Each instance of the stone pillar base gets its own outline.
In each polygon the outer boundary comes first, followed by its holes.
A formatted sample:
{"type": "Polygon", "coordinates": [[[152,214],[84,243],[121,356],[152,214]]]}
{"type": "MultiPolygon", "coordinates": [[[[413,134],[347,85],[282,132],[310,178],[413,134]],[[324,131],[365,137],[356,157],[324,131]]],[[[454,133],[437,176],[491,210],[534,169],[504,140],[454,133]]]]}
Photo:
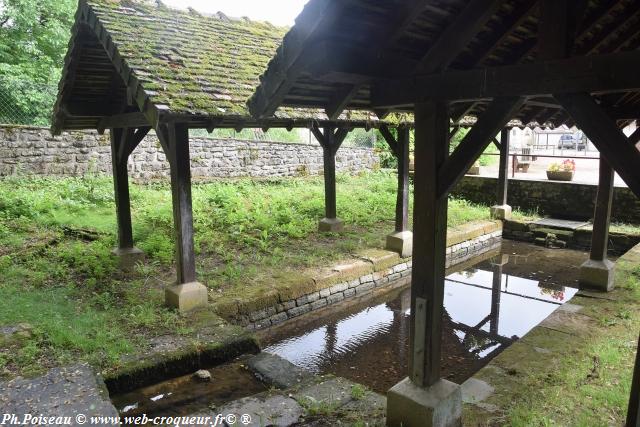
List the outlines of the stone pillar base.
{"type": "Polygon", "coordinates": [[[134,271],[136,264],[144,262],[145,259],[145,255],[143,251],[135,247],[131,248],[116,248],[111,252],[114,256],[118,257],[119,266],[122,271],[129,272],[134,271]]]}
{"type": "Polygon", "coordinates": [[[318,228],[320,232],[339,232],[343,230],[343,226],[344,224],[342,220],[338,218],[324,218],[319,222],[319,226],[318,228]]]}
{"type": "Polygon", "coordinates": [[[501,220],[510,220],[512,217],[512,210],[511,206],[507,205],[495,205],[490,208],[490,212],[491,218],[501,220]]]}
{"type": "Polygon", "coordinates": [[[386,244],[385,249],[399,253],[402,258],[410,257],[412,254],[413,232],[409,231],[403,231],[401,232],[395,232],[390,234],[386,236],[386,244]]]}
{"type": "Polygon", "coordinates": [[[196,282],[192,282],[184,284],[172,286],[165,289],[165,302],[167,306],[174,308],[181,312],[185,312],[197,308],[206,306],[208,302],[208,292],[206,287],[200,283],[196,282]]]}
{"type": "Polygon", "coordinates": [[[588,260],[580,266],[579,283],[581,289],[591,289],[605,292],[613,290],[614,286],[614,281],[615,263],[608,260],[600,261],[588,260]]]}
{"type": "Polygon", "coordinates": [[[428,389],[419,387],[406,378],[388,391],[387,396],[387,427],[458,427],[462,425],[462,395],[460,386],[447,380],[442,379],[428,389]]]}

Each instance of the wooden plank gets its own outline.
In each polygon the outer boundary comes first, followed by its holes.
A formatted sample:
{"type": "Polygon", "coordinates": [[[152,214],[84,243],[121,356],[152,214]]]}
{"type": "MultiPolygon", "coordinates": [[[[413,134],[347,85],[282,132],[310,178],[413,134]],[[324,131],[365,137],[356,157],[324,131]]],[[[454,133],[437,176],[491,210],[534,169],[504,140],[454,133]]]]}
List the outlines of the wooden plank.
{"type": "Polygon", "coordinates": [[[399,145],[397,140],[395,136],[391,132],[387,125],[384,125],[379,128],[379,131],[389,146],[395,156],[398,157],[400,156],[399,145]]]}
{"type": "Polygon", "coordinates": [[[500,150],[498,183],[497,196],[497,205],[507,205],[508,187],[508,174],[510,138],[511,129],[507,128],[503,128],[501,132],[500,143],[499,150],[500,150]]]}
{"type": "Polygon", "coordinates": [[[427,387],[437,382],[440,378],[440,369],[445,266],[447,209],[447,197],[439,197],[437,185],[438,172],[444,166],[448,153],[449,115],[447,102],[418,103],[415,107],[415,162],[413,264],[411,288],[411,321],[409,377],[418,386],[427,387]],[[424,310],[417,310],[417,305],[421,302],[425,305],[424,310]]]}
{"type": "Polygon", "coordinates": [[[613,197],[614,181],[614,171],[605,159],[601,156],[599,164],[599,180],[594,212],[594,216],[590,256],[590,260],[602,261],[607,259],[607,253],[609,230],[613,197]]]}
{"type": "Polygon", "coordinates": [[[632,380],[630,397],[627,414],[626,426],[631,427],[640,427],[640,336],[636,353],[635,365],[632,380]]]}
{"type": "MultiPolygon", "coordinates": [[[[635,146],[636,145],[640,142],[640,123],[637,122],[638,127],[639,126],[628,138],[630,143],[635,146]]],[[[640,114],[638,114],[639,115],[640,117],[640,114]]]]}
{"type": "Polygon", "coordinates": [[[503,2],[499,0],[471,0],[457,16],[455,20],[443,31],[435,42],[425,54],[414,71],[417,73],[429,73],[445,70],[469,43],[478,32],[494,14],[503,2]]]}
{"type": "Polygon", "coordinates": [[[144,127],[140,127],[135,133],[127,142],[124,153],[126,155],[127,159],[135,149],[149,132],[152,129],[149,125],[144,127]]]}
{"type": "Polygon", "coordinates": [[[568,26],[569,20],[569,0],[540,0],[540,16],[538,40],[538,59],[549,59],[564,58],[569,54],[569,50],[571,43],[568,26]]]}
{"type": "Polygon", "coordinates": [[[372,85],[372,108],[391,108],[410,105],[432,98],[456,100],[475,100],[507,96],[544,96],[556,93],[595,92],[611,92],[629,90],[640,90],[640,74],[636,72],[640,65],[640,52],[635,51],[604,55],[597,55],[589,57],[577,57],[526,64],[495,67],[465,71],[451,71],[443,73],[406,79],[386,80],[372,85]]]}
{"type": "Polygon", "coordinates": [[[505,127],[514,114],[524,104],[524,98],[508,97],[506,98],[496,98],[489,106],[485,112],[471,129],[453,153],[439,173],[438,180],[438,196],[445,197],[484,151],[493,138],[501,129],[505,127]]]}
{"type": "Polygon", "coordinates": [[[195,256],[193,238],[193,222],[191,188],[191,180],[188,127],[183,123],[168,123],[159,127],[157,133],[163,145],[169,149],[166,153],[170,163],[174,228],[176,243],[176,258],[177,284],[196,282],[195,256]]]}
{"type": "Polygon", "coordinates": [[[630,190],[640,197],[640,158],[640,152],[631,144],[615,123],[588,94],[558,94],[554,96],[585,133],[608,162],[627,184],[630,190]]]}
{"type": "Polygon", "coordinates": [[[409,159],[410,129],[408,126],[402,126],[398,128],[398,138],[396,148],[396,154],[398,162],[398,185],[395,216],[395,231],[400,232],[405,231],[409,229],[408,213],[409,197],[409,169],[410,157],[409,159]]]}
{"type": "Polygon", "coordinates": [[[121,249],[133,248],[133,239],[130,200],[128,180],[127,159],[119,156],[120,148],[127,143],[127,132],[122,129],[115,128],[110,131],[113,176],[117,223],[118,233],[118,247],[121,249]]]}

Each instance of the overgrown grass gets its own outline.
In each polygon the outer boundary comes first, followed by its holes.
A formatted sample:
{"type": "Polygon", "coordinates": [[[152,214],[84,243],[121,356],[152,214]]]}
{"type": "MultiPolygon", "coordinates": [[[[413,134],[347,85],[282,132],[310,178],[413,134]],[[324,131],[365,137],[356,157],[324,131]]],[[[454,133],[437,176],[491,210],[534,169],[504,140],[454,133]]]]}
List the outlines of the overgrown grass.
{"type": "MultiPolygon", "coordinates": [[[[174,258],[173,225],[170,188],[168,183],[130,186],[135,244],[147,253],[147,262],[133,275],[121,276],[109,251],[116,245],[115,211],[111,177],[90,177],[61,179],[28,177],[5,178],[0,183],[0,326],[27,323],[33,328],[30,337],[18,343],[3,343],[0,336],[0,375],[36,373],[50,366],[79,358],[101,367],[113,365],[124,354],[143,348],[148,338],[161,333],[189,333],[185,319],[163,307],[162,287],[174,281],[173,262],[174,258]]],[[[385,235],[392,230],[396,196],[396,178],[392,173],[378,172],[354,177],[338,176],[338,210],[347,227],[340,235],[317,234],[317,222],[324,214],[324,194],[322,177],[259,182],[246,179],[193,185],[193,201],[198,278],[213,290],[240,295],[248,288],[259,288],[260,284],[306,269],[319,267],[350,256],[360,248],[383,247],[385,235]]],[[[488,218],[488,208],[452,199],[449,211],[449,224],[453,226],[474,220],[488,218]]]]}

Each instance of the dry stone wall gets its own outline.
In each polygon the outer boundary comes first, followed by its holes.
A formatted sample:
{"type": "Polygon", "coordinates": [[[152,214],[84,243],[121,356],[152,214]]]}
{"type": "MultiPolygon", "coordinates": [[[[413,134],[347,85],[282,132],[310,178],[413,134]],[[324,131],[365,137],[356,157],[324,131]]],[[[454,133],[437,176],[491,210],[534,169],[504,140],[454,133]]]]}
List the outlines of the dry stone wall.
{"type": "MultiPolygon", "coordinates": [[[[69,132],[53,138],[48,129],[28,127],[0,127],[0,176],[19,175],[82,176],[88,173],[111,174],[111,154],[108,132],[101,136],[95,132],[69,132]]],[[[220,140],[200,137],[190,140],[192,176],[196,179],[239,177],[285,177],[322,174],[322,149],[317,145],[249,141],[224,139],[220,140]]],[[[150,133],[135,150],[129,160],[129,171],[132,178],[142,181],[168,177],[169,165],[155,135],[150,133]]],[[[339,172],[356,172],[375,169],[379,166],[378,156],[372,149],[341,147],[336,157],[336,167],[339,172]]]]}

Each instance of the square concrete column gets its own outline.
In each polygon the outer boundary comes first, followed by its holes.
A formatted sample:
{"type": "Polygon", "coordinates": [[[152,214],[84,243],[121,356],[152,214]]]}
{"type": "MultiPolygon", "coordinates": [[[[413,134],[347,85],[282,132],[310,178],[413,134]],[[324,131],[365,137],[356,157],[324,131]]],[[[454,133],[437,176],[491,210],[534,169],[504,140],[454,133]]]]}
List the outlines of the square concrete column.
{"type": "Polygon", "coordinates": [[[510,129],[505,128],[501,131],[500,144],[500,150],[499,171],[497,197],[497,204],[490,208],[490,213],[492,218],[502,220],[509,220],[512,216],[512,208],[507,204],[508,182],[508,161],[510,146],[510,129]]]}
{"type": "Polygon", "coordinates": [[[407,126],[400,126],[397,131],[398,135],[397,140],[385,126],[379,130],[391,148],[395,155],[398,161],[398,185],[395,218],[395,231],[386,237],[386,249],[399,253],[401,257],[408,257],[412,255],[413,241],[413,233],[409,230],[408,217],[409,189],[409,154],[410,128],[407,126]]]}
{"type": "Polygon", "coordinates": [[[446,102],[435,101],[415,104],[415,167],[413,264],[411,286],[411,301],[409,367],[409,376],[389,390],[387,397],[387,426],[394,427],[461,426],[462,399],[460,386],[441,378],[441,350],[445,271],[445,262],[448,194],[439,194],[438,175],[448,156],[449,124],[448,106],[446,102]]]}
{"type": "Polygon", "coordinates": [[[168,306],[183,312],[207,305],[208,295],[207,288],[196,280],[196,272],[193,233],[193,221],[191,191],[191,183],[188,128],[185,124],[170,123],[165,125],[160,125],[157,132],[170,164],[173,211],[176,246],[176,259],[177,281],[176,285],[168,287],[165,291],[165,301],[168,306]]]}
{"type": "Polygon", "coordinates": [[[615,264],[607,259],[608,241],[608,235],[610,222],[613,191],[614,175],[614,171],[601,154],[599,176],[599,181],[595,206],[590,257],[580,268],[579,282],[581,288],[592,289],[606,292],[614,289],[614,274],[615,264]]]}
{"type": "Polygon", "coordinates": [[[137,132],[132,128],[123,129],[117,128],[110,130],[113,178],[118,232],[118,247],[111,252],[118,258],[120,269],[126,272],[134,271],[135,265],[144,261],[144,252],[134,246],[133,238],[128,177],[127,162],[130,154],[147,132],[147,128],[141,129],[137,132]]]}

